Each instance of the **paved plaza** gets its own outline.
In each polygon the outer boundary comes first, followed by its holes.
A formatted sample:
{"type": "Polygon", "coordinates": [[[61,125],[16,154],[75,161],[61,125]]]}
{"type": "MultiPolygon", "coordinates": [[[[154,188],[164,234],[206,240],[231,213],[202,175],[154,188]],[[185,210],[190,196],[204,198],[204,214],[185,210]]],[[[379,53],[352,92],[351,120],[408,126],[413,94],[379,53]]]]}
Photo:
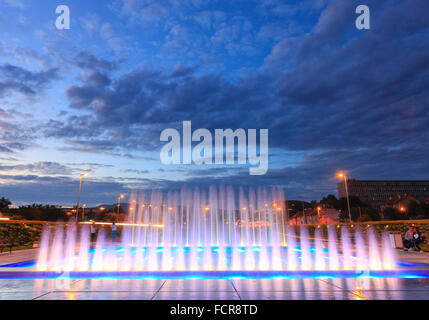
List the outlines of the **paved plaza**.
{"type": "MultiPolygon", "coordinates": [[[[395,278],[381,279],[351,279],[247,279],[220,280],[189,279],[185,280],[115,279],[0,279],[0,300],[143,300],[292,300],[359,300],[363,299],[400,300],[419,299],[429,300],[429,278],[419,278],[399,279],[395,278]]],[[[37,257],[37,249],[29,249],[0,255],[0,266],[24,261],[33,260],[37,257]]],[[[420,269],[429,269],[429,255],[411,252],[398,252],[399,260],[421,264],[420,269]]],[[[10,271],[14,268],[0,267],[0,271],[10,271]]]]}

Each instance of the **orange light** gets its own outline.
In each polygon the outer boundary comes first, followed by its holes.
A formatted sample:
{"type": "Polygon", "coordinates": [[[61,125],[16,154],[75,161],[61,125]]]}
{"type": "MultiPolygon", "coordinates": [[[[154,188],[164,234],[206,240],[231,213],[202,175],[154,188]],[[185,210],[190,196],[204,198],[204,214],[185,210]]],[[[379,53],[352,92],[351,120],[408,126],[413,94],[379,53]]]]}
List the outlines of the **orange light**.
{"type": "Polygon", "coordinates": [[[319,211],[322,209],[319,205],[317,208],[318,212],[319,211]]]}
{"type": "Polygon", "coordinates": [[[406,211],[405,207],[401,206],[400,209],[401,212],[405,212],[406,211]]]}
{"type": "Polygon", "coordinates": [[[104,211],[106,209],[104,207],[100,207],[99,209],[100,211],[104,211]]]}
{"type": "MultiPolygon", "coordinates": [[[[116,225],[121,226],[132,226],[145,227],[160,228],[164,228],[164,225],[162,224],[152,224],[126,223],[116,223],[116,225]]],[[[112,223],[106,222],[95,222],[92,220],[89,221],[91,222],[80,222],[80,224],[90,224],[94,222],[97,225],[112,225],[112,223]]]]}
{"type": "Polygon", "coordinates": [[[346,175],[342,172],[339,172],[338,175],[339,178],[342,178],[346,175]]]}
{"type": "Polygon", "coordinates": [[[8,221],[11,219],[9,218],[0,218],[1,221],[8,221]]]}
{"type": "Polygon", "coordinates": [[[171,207],[169,207],[169,211],[172,211],[174,209],[171,207]]]}
{"type": "Polygon", "coordinates": [[[278,206],[277,211],[281,211],[281,208],[279,207],[278,206]]]}

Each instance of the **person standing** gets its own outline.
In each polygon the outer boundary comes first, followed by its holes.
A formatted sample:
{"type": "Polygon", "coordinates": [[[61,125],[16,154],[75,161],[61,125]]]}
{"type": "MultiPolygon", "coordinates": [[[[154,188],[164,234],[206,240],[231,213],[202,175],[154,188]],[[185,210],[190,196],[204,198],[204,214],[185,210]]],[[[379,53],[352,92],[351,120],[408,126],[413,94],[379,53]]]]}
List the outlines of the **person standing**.
{"type": "Polygon", "coordinates": [[[113,222],[112,225],[112,242],[115,242],[116,234],[117,230],[117,226],[115,222],[113,222]]]}
{"type": "Polygon", "coordinates": [[[91,242],[95,242],[96,234],[96,227],[95,222],[93,222],[90,227],[91,238],[91,242]]]}

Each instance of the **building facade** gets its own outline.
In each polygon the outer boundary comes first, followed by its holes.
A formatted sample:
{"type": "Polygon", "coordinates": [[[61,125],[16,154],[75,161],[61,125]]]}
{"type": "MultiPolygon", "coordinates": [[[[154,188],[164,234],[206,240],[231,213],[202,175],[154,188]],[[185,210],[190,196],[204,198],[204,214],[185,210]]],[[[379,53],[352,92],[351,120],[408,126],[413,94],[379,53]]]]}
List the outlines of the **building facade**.
{"type": "MultiPolygon", "coordinates": [[[[362,201],[370,205],[375,209],[380,210],[380,206],[387,201],[398,195],[409,195],[419,200],[424,200],[429,199],[429,180],[411,180],[407,181],[403,180],[362,180],[348,179],[347,184],[349,196],[356,196],[362,201]]],[[[337,185],[339,198],[346,197],[346,194],[344,180],[337,185]]]]}

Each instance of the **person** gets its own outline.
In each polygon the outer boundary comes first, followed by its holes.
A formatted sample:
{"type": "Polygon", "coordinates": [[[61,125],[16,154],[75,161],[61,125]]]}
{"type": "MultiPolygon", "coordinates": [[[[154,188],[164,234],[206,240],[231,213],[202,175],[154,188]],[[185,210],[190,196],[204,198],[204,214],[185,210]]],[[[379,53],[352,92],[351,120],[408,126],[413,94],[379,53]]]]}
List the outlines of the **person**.
{"type": "Polygon", "coordinates": [[[414,235],[414,227],[412,226],[410,226],[408,230],[405,234],[403,242],[403,245],[404,251],[408,251],[409,249],[413,247],[414,238],[413,233],[414,235]]]}
{"type": "Polygon", "coordinates": [[[414,230],[413,238],[414,244],[417,250],[421,253],[423,253],[423,251],[419,245],[419,244],[423,243],[424,239],[424,237],[423,233],[421,233],[418,227],[415,227],[414,230]]]}
{"type": "Polygon", "coordinates": [[[117,230],[117,226],[115,222],[113,222],[112,225],[112,242],[115,242],[116,234],[117,230]]]}
{"type": "Polygon", "coordinates": [[[96,227],[95,222],[93,222],[90,227],[91,238],[91,242],[95,242],[96,232],[96,227]]]}

